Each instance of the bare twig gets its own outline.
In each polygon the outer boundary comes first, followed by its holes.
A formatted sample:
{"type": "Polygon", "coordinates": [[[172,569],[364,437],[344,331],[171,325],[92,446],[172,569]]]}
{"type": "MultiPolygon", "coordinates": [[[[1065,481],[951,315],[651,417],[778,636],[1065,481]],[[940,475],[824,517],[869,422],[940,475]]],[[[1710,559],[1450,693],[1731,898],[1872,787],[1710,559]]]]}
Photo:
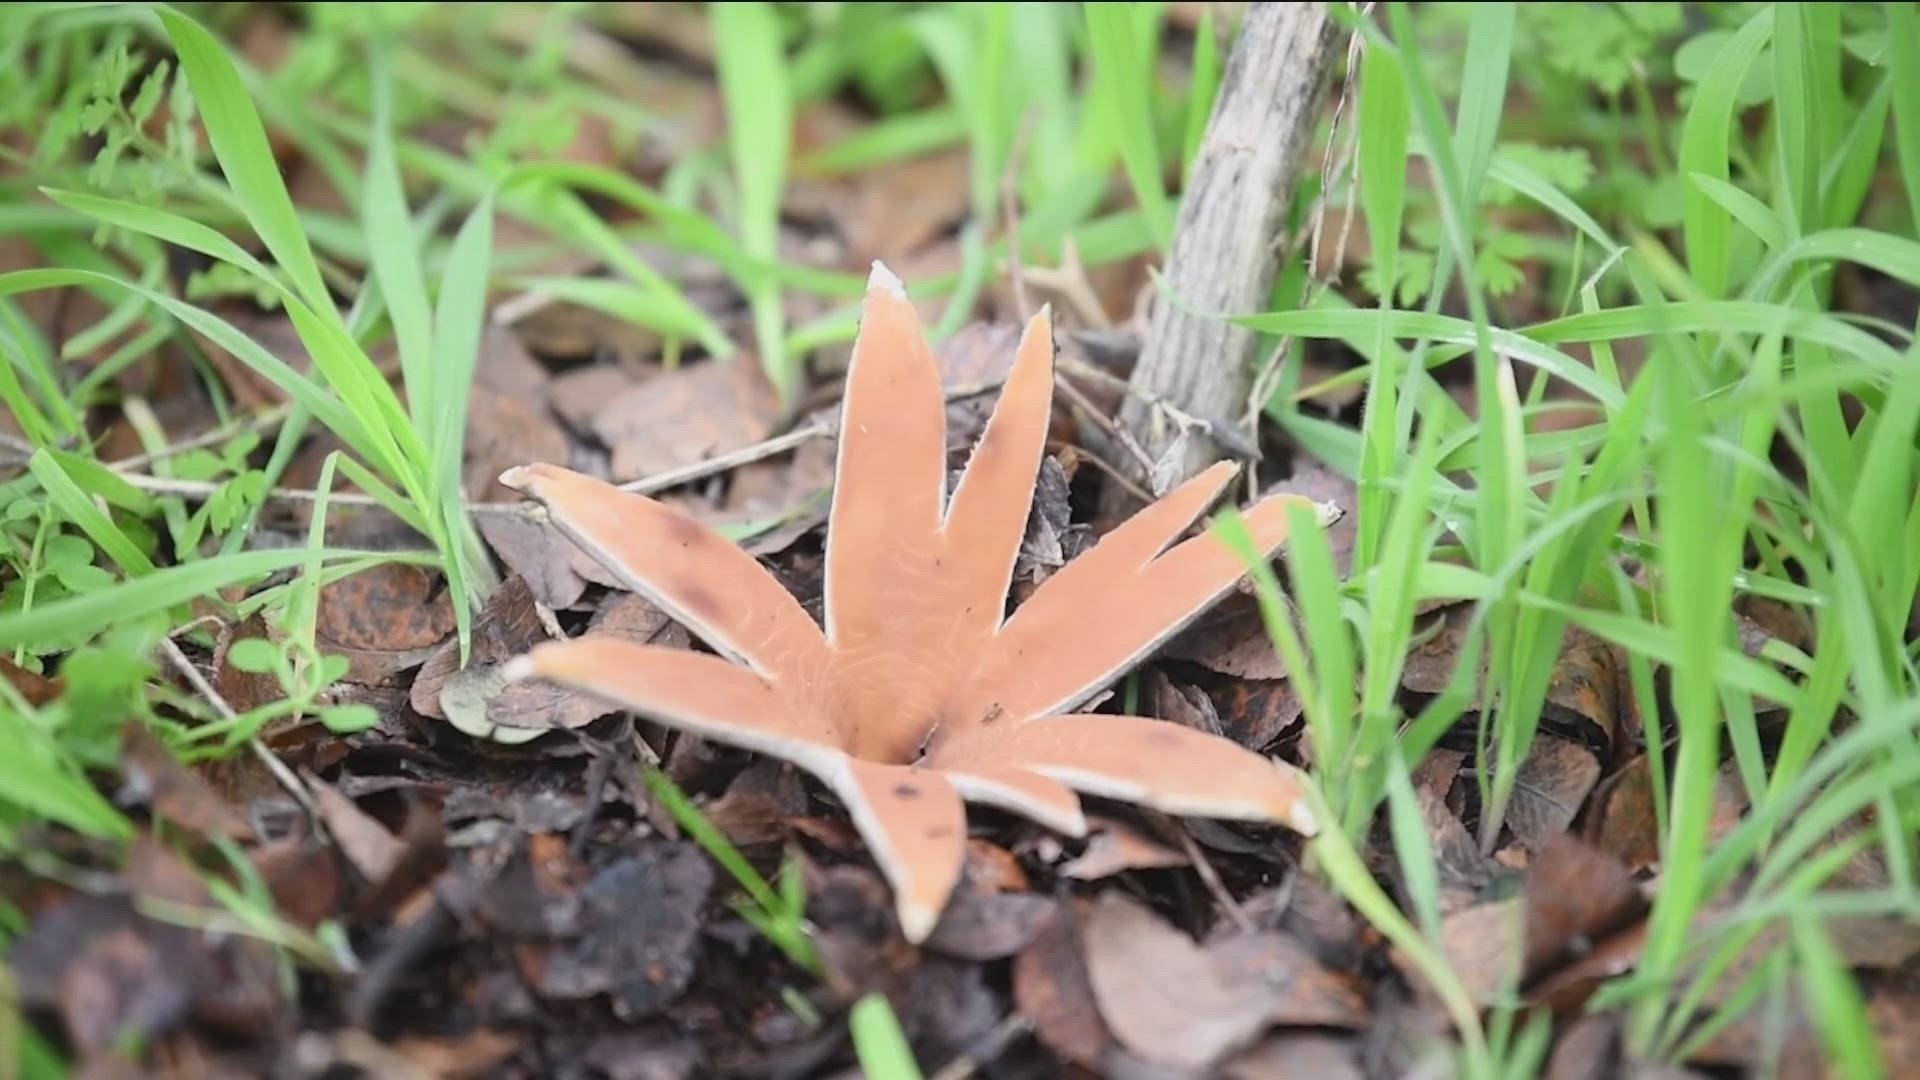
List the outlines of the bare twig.
{"type": "Polygon", "coordinates": [[[1112,322],[1094,292],[1087,278],[1073,239],[1069,237],[1062,240],[1062,260],[1059,268],[1027,267],[1018,276],[1024,280],[1051,290],[1060,296],[1081,320],[1091,327],[1101,329],[1111,328],[1112,322]]]}
{"type": "MultiPolygon", "coordinates": [[[[1254,311],[1268,298],[1277,264],[1275,238],[1284,227],[1299,165],[1312,138],[1327,66],[1333,55],[1333,18],[1323,5],[1258,2],[1248,5],[1181,202],[1179,221],[1163,269],[1167,290],[1183,302],[1156,301],[1148,314],[1143,352],[1130,381],[1200,416],[1238,413],[1252,388],[1256,336],[1248,328],[1210,313],[1254,311]]],[[[1191,439],[1162,412],[1130,398],[1119,419],[1139,437],[1168,483],[1179,483],[1198,473],[1216,455],[1207,441],[1191,439]]]]}
{"type": "Polygon", "coordinates": [[[246,430],[267,428],[283,420],[291,410],[291,404],[283,404],[246,418],[240,418],[179,442],[170,444],[155,451],[140,453],[109,463],[109,468],[118,472],[131,472],[147,468],[156,461],[172,457],[191,450],[219,444],[246,430]]]}
{"type": "MultiPolygon", "coordinates": [[[[1333,111],[1328,138],[1329,152],[1323,158],[1321,190],[1316,198],[1307,256],[1308,286],[1301,307],[1308,307],[1339,278],[1354,220],[1351,201],[1343,217],[1329,274],[1318,272],[1327,208],[1333,194],[1335,177],[1353,165],[1358,133],[1357,125],[1347,127],[1342,145],[1342,118],[1357,78],[1362,38],[1357,31],[1349,36],[1346,75],[1333,111]]],[[[1245,406],[1244,425],[1249,432],[1256,432],[1265,406],[1280,382],[1284,359],[1293,348],[1294,338],[1288,335],[1277,342],[1266,358],[1254,380],[1245,406]]],[[[1370,0],[1360,8],[1363,17],[1370,15],[1374,4],[1370,0]]]]}
{"type": "MultiPolygon", "coordinates": [[[[317,807],[302,781],[256,737],[248,740],[249,748],[273,777],[306,812],[316,828],[322,827],[317,807]]],[[[162,649],[169,661],[198,693],[208,700],[225,720],[235,720],[238,714],[184,653],[171,636],[162,640],[162,649]]]]}
{"type": "Polygon", "coordinates": [[[1230,920],[1242,931],[1253,932],[1256,928],[1238,901],[1234,899],[1199,845],[1184,828],[1177,828],[1186,854],[1203,883],[1230,920]]]}
{"type": "Polygon", "coordinates": [[[1031,1031],[1032,1023],[1028,1018],[1016,1012],[1003,1019],[995,1028],[982,1038],[978,1047],[968,1050],[933,1074],[931,1080],[967,1080],[982,1067],[997,1059],[1015,1039],[1031,1031]]]}

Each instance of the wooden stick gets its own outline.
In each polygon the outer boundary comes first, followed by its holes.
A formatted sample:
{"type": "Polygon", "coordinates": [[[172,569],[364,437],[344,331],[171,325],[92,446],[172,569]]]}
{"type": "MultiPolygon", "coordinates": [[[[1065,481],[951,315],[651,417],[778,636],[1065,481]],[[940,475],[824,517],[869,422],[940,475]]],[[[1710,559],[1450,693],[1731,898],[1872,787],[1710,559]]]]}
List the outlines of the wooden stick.
{"type": "Polygon", "coordinates": [[[1221,317],[1264,310],[1282,247],[1277,243],[1325,91],[1327,69],[1336,51],[1334,21],[1322,4],[1250,3],[1186,188],[1164,277],[1179,306],[1157,295],[1151,300],[1145,346],[1130,382],[1144,393],[1127,397],[1120,420],[1156,460],[1156,492],[1192,477],[1221,454],[1214,438],[1180,438],[1190,431],[1147,402],[1161,398],[1192,416],[1233,416],[1244,408],[1253,378],[1255,334],[1221,317]]]}

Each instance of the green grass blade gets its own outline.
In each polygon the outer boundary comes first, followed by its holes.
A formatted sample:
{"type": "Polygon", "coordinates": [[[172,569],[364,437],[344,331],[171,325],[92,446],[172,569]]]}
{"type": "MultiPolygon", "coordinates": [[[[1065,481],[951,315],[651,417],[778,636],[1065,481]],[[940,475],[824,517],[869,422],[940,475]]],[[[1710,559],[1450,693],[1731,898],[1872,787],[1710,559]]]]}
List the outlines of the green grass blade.
{"type": "Polygon", "coordinates": [[[1778,249],[1787,242],[1786,227],[1774,211],[1749,193],[1722,179],[1696,172],[1689,177],[1692,183],[1731,217],[1737,220],[1757,237],[1768,249],[1778,249]]]}
{"type": "MultiPolygon", "coordinates": [[[[1749,68],[1773,33],[1774,7],[1764,4],[1722,48],[1707,75],[1699,83],[1683,123],[1677,164],[1682,176],[1703,175],[1720,181],[1730,180],[1729,147],[1737,98],[1749,68]]],[[[1685,188],[1683,239],[1687,265],[1702,296],[1716,299],[1727,292],[1731,260],[1731,224],[1727,212],[1696,184],[1685,188]]]]}
{"type": "Polygon", "coordinates": [[[1482,3],[1473,6],[1462,73],[1463,84],[1457,111],[1455,139],[1463,184],[1462,197],[1466,206],[1477,206],[1482,184],[1493,157],[1505,100],[1517,10],[1515,3],[1482,3]]]}
{"type": "Polygon", "coordinates": [[[878,992],[871,992],[861,997],[852,1007],[849,1017],[850,1032],[862,1073],[872,1080],[919,1080],[922,1076],[903,1031],[886,997],[878,992]]]}
{"type": "Polygon", "coordinates": [[[1082,5],[1097,88],[1091,107],[1110,109],[1108,120],[1125,170],[1160,248],[1165,251],[1172,243],[1174,224],[1173,204],[1165,191],[1160,150],[1155,136],[1150,97],[1155,81],[1151,63],[1141,54],[1135,5],[1088,3],[1082,5]]]}
{"type": "Polygon", "coordinates": [[[29,468],[61,515],[78,527],[130,577],[140,577],[154,572],[154,563],[111,520],[73,480],[45,448],[35,452],[29,460],[29,468]]]}
{"type": "MultiPolygon", "coordinates": [[[[1411,120],[1400,54],[1393,49],[1371,48],[1364,53],[1360,75],[1358,157],[1360,200],[1365,213],[1381,312],[1392,310],[1398,290],[1401,236],[1406,197],[1406,164],[1411,120]]],[[[1368,568],[1375,563],[1391,497],[1381,481],[1393,475],[1402,444],[1397,397],[1403,353],[1389,341],[1389,321],[1376,320],[1362,434],[1361,472],[1357,486],[1358,531],[1353,558],[1355,567],[1368,568]]]]}
{"type": "MultiPolygon", "coordinates": [[[[188,563],[162,569],[108,588],[66,598],[23,612],[0,615],[0,648],[28,646],[49,640],[79,641],[115,624],[142,618],[233,585],[303,564],[310,556],[306,548],[241,552],[233,556],[188,563]]],[[[378,553],[327,551],[327,557],[391,558],[378,553]]]]}
{"type": "Polygon", "coordinates": [[[1909,201],[1911,229],[1920,232],[1920,6],[1909,0],[1890,0],[1886,4],[1889,50],[1888,64],[1892,81],[1896,155],[1898,170],[1909,201]]]}
{"type": "MultiPolygon", "coordinates": [[[[769,262],[777,258],[781,195],[790,151],[793,108],[779,20],[769,3],[746,2],[714,5],[708,9],[714,32],[716,63],[728,121],[727,130],[737,194],[738,226],[745,251],[769,262]]],[[[778,282],[759,276],[747,288],[762,365],[784,402],[796,392],[798,371],[789,365],[784,350],[784,314],[778,282]]]]}
{"type": "Polygon", "coordinates": [[[319,312],[336,312],[260,120],[239,71],[218,40],[198,22],[167,6],[158,6],[156,11],[174,46],[182,72],[188,77],[199,116],[222,170],[253,227],[306,302],[319,312]]]}
{"type": "MultiPolygon", "coordinates": [[[[376,45],[371,71],[373,110],[362,205],[363,224],[372,270],[394,330],[413,424],[431,441],[428,418],[439,393],[432,353],[433,343],[428,293],[414,226],[394,152],[392,82],[385,48],[376,45]]],[[[460,263],[450,260],[449,266],[457,269],[460,263]]]]}

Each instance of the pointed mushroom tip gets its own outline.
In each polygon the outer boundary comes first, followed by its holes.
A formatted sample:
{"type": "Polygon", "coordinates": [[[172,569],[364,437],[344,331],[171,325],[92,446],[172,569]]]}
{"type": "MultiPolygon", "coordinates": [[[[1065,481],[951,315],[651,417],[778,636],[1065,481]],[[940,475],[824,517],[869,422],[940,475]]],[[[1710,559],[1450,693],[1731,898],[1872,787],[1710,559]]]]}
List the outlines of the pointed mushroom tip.
{"type": "Polygon", "coordinates": [[[508,683],[522,682],[534,677],[536,673],[536,666],[533,656],[526,654],[521,654],[508,659],[501,667],[501,676],[508,683]]]}
{"type": "Polygon", "coordinates": [[[532,476],[527,465],[521,465],[508,468],[499,475],[498,482],[505,487],[517,491],[524,491],[532,482],[532,476]]]}
{"type": "Polygon", "coordinates": [[[1345,515],[1345,510],[1335,502],[1330,500],[1315,505],[1316,515],[1322,527],[1329,527],[1341,520],[1345,515]]]}
{"type": "Polygon", "coordinates": [[[929,937],[938,922],[939,912],[923,902],[903,900],[897,904],[897,915],[903,935],[910,944],[919,945],[929,937]]]}
{"type": "Polygon", "coordinates": [[[905,287],[900,278],[884,265],[881,261],[876,259],[872,264],[867,288],[869,292],[880,290],[902,300],[907,299],[905,287]]]}
{"type": "Polygon", "coordinates": [[[1286,824],[1304,837],[1315,837],[1319,831],[1319,822],[1310,802],[1305,797],[1296,797],[1291,804],[1286,815],[1286,824]]]}

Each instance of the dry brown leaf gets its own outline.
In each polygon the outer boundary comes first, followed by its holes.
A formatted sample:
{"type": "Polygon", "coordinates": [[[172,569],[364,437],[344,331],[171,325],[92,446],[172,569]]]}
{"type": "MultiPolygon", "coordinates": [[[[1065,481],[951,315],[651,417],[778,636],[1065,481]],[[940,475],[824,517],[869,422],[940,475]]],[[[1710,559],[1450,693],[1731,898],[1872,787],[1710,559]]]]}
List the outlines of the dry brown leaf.
{"type": "Polygon", "coordinates": [[[132,721],[124,727],[121,744],[124,785],[121,801],[131,799],[149,805],[155,815],[190,833],[211,839],[221,838],[244,842],[256,839],[256,832],[244,816],[196,772],[180,761],[142,722],[132,721]]]}
{"type": "Polygon", "coordinates": [[[742,354],[726,359],[696,363],[662,373],[604,402],[592,425],[595,435],[611,449],[611,479],[626,482],[681,468],[759,442],[769,435],[780,410],[777,398],[752,356],[742,354]]]}
{"type": "Polygon", "coordinates": [[[1259,1046],[1241,1055],[1226,1065],[1222,1071],[1227,1080],[1365,1080],[1368,1074],[1362,1069],[1358,1050],[1353,1039],[1320,1033],[1285,1033],[1270,1037],[1259,1046]]]}
{"type": "Polygon", "coordinates": [[[1626,866],[1569,833],[1549,837],[1540,848],[1525,885],[1526,911],[1524,957],[1525,978],[1530,981],[1555,968],[1591,955],[1597,944],[1643,916],[1650,903],[1626,866]]]}
{"type": "MultiPolygon", "coordinates": [[[[1257,600],[1252,596],[1236,595],[1225,600],[1204,618],[1169,643],[1164,653],[1169,658],[1198,664],[1212,671],[1238,679],[1262,681],[1286,679],[1286,666],[1268,632],[1257,600]]],[[[1304,628],[1294,611],[1296,632],[1304,634],[1304,628]]]]}
{"type": "Polygon", "coordinates": [[[309,774],[304,778],[313,795],[318,814],[343,855],[365,881],[376,884],[386,881],[402,858],[406,845],[340,790],[309,774]]]}
{"type": "MultiPolygon", "coordinates": [[[[1619,649],[1575,626],[1565,628],[1542,714],[1543,722],[1572,731],[1586,730],[1603,739],[1608,746],[1623,746],[1621,727],[1626,703],[1620,690],[1622,669],[1619,649]]],[[[1473,605],[1453,604],[1432,615],[1439,627],[1409,651],[1402,677],[1402,687],[1419,694],[1436,695],[1453,685],[1473,612],[1473,605]]],[[[1477,676],[1479,689],[1485,689],[1486,661],[1484,647],[1477,676]]]]}
{"type": "Polygon", "coordinates": [[[1071,902],[1057,905],[1054,917],[1040,930],[1032,944],[1018,956],[1013,966],[1013,995],[1018,1012],[1032,1024],[1039,1040],[1062,1059],[1088,1069],[1097,1067],[1115,1040],[1098,1007],[1081,946],[1080,931],[1081,916],[1071,902]]]}
{"type": "Polygon", "coordinates": [[[524,579],[537,600],[552,610],[565,610],[577,602],[585,592],[588,582],[572,568],[576,548],[547,521],[514,514],[483,514],[476,516],[481,532],[488,545],[514,575],[524,579]]]}
{"type": "Polygon", "coordinates": [[[1583,1016],[1571,1022],[1558,1036],[1546,1064],[1543,1080],[1605,1080],[1618,1074],[1621,1054],[1619,1017],[1610,1015],[1583,1016]]]}
{"type": "Polygon", "coordinates": [[[347,682],[377,686],[419,663],[456,628],[451,600],[441,576],[423,567],[397,562],[376,565],[320,587],[315,636],[321,652],[345,656],[350,661],[347,682]]]}
{"type": "Polygon", "coordinates": [[[20,666],[5,656],[0,656],[0,677],[4,677],[21,695],[29,705],[36,706],[44,705],[60,696],[65,690],[64,680],[58,676],[50,678],[20,666]]]}
{"type": "Polygon", "coordinates": [[[999,892],[983,893],[969,889],[958,892],[925,942],[925,949],[980,964],[1012,956],[1027,949],[1054,916],[1056,901],[1032,893],[999,892]]]}
{"type": "Polygon", "coordinates": [[[528,460],[566,462],[571,448],[565,433],[540,402],[520,392],[476,386],[472,390],[467,415],[468,428],[465,444],[466,466],[463,472],[463,487],[471,501],[479,503],[517,502],[518,495],[497,482],[502,472],[528,460]]]}
{"type": "MultiPolygon", "coordinates": [[[[1284,733],[1292,729],[1304,714],[1304,705],[1288,680],[1258,682],[1246,681],[1231,683],[1213,695],[1223,727],[1230,738],[1242,745],[1257,749],[1269,747],[1284,733]]],[[[1306,754],[1308,747],[1302,742],[1301,752],[1306,754]]]]}
{"type": "Polygon", "coordinates": [[[1584,805],[1600,775],[1601,766],[1591,749],[1578,743],[1542,732],[1537,734],[1515,775],[1515,784],[1504,823],[1518,842],[1531,853],[1538,853],[1542,844],[1565,833],[1584,805]]]}
{"type": "Polygon", "coordinates": [[[1322,1024],[1337,1013],[1348,1020],[1360,1007],[1357,995],[1332,1005],[1321,998],[1328,985],[1308,980],[1291,984],[1283,977],[1289,958],[1311,973],[1321,970],[1303,950],[1291,945],[1276,934],[1249,935],[1224,948],[1206,949],[1121,893],[1109,891],[1096,901],[1081,934],[1089,980],[1103,1017],[1117,1040],[1133,1054],[1160,1065],[1186,1069],[1205,1069],[1252,1043],[1285,1010],[1294,1009],[1322,1024]],[[1277,958],[1279,971],[1263,970],[1277,958]]]}
{"type": "Polygon", "coordinates": [[[637,372],[626,367],[609,364],[593,364],[571,370],[553,377],[548,390],[550,408],[576,433],[583,436],[592,434],[594,418],[606,409],[609,402],[641,386],[660,373],[659,367],[649,364],[637,372]]]}
{"type": "Polygon", "coordinates": [[[836,225],[847,244],[849,258],[860,265],[876,260],[903,264],[929,244],[956,229],[971,211],[971,196],[967,149],[962,146],[884,163],[863,171],[849,184],[852,190],[829,208],[836,225]]]}

